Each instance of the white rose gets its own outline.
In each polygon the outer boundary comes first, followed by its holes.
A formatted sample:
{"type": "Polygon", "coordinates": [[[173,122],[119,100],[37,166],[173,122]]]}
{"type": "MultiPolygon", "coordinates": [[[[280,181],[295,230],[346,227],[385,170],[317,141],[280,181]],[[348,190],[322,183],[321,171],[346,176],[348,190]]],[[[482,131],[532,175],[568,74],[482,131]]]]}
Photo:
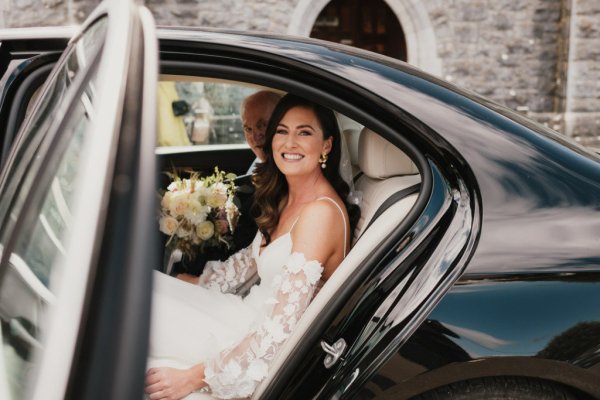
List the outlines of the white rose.
{"type": "Polygon", "coordinates": [[[181,224],[177,230],[176,232],[177,236],[181,238],[185,238],[189,237],[192,233],[192,232],[189,228],[185,226],[187,224],[181,224]]]}
{"type": "Polygon", "coordinates": [[[211,238],[213,236],[214,232],[214,226],[212,222],[208,221],[205,221],[201,223],[196,227],[196,234],[203,240],[207,240],[211,238]]]}
{"type": "Polygon", "coordinates": [[[166,210],[170,209],[170,206],[173,195],[173,193],[168,191],[169,192],[166,192],[161,200],[161,207],[166,210]]]}
{"type": "Polygon", "coordinates": [[[213,208],[220,208],[224,207],[227,200],[227,196],[217,192],[214,192],[207,196],[207,197],[206,201],[209,206],[213,208]]]}
{"type": "Polygon", "coordinates": [[[185,212],[189,205],[189,194],[182,192],[173,192],[172,198],[171,198],[169,210],[173,216],[182,216],[185,212]]]}
{"type": "Polygon", "coordinates": [[[178,221],[174,218],[169,216],[164,216],[160,218],[159,223],[160,227],[160,231],[170,236],[174,234],[177,229],[178,225],[178,221]]]}
{"type": "Polygon", "coordinates": [[[206,220],[206,216],[209,210],[208,207],[204,206],[196,199],[193,198],[189,201],[187,209],[184,212],[184,217],[189,220],[192,224],[196,225],[205,221],[206,220]]]}

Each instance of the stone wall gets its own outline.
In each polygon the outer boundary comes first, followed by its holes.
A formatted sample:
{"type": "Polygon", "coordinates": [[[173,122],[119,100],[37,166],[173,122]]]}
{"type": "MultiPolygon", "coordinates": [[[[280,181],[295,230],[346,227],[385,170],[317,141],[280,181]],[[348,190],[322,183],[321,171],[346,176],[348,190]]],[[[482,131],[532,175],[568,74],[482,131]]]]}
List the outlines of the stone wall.
{"type": "MultiPolygon", "coordinates": [[[[567,134],[586,144],[600,146],[600,0],[386,0],[393,8],[410,10],[426,20],[432,30],[441,66],[441,77],[490,98],[567,134]]],[[[320,0],[145,0],[159,25],[199,26],[286,33],[292,24],[291,17],[300,6],[322,8],[328,1],[320,0]]],[[[8,0],[0,4],[0,23],[7,27],[80,23],[99,1],[95,0],[40,0],[8,0]]],[[[303,21],[308,25],[314,21],[303,21]]]]}
{"type": "Polygon", "coordinates": [[[544,119],[557,112],[554,101],[557,91],[558,44],[561,32],[561,0],[453,0],[451,8],[446,4],[430,11],[437,22],[436,29],[439,40],[439,52],[443,62],[444,78],[492,99],[513,109],[544,119]]]}
{"type": "Polygon", "coordinates": [[[570,36],[569,65],[567,89],[566,124],[565,132],[584,143],[600,147],[600,1],[594,0],[572,0],[572,19],[570,36]]]}

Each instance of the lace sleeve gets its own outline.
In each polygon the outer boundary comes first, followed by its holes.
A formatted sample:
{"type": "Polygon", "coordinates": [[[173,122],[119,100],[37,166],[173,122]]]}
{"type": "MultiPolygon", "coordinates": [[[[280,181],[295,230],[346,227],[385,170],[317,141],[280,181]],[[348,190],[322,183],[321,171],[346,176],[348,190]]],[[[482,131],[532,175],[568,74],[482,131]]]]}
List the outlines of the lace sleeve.
{"type": "Polygon", "coordinates": [[[199,279],[198,285],[211,289],[216,289],[224,293],[233,293],[247,281],[255,275],[257,270],[256,263],[252,254],[252,245],[251,245],[231,255],[226,261],[208,261],[205,265],[204,270],[199,279]]]}
{"type": "Polygon", "coordinates": [[[242,398],[250,396],[261,381],[266,377],[269,364],[295,327],[299,319],[307,307],[313,295],[314,289],[321,276],[323,269],[319,261],[307,261],[302,253],[295,252],[289,256],[282,269],[282,273],[274,278],[272,289],[273,296],[267,301],[268,312],[263,322],[237,345],[223,352],[219,356],[205,364],[205,380],[214,397],[223,399],[242,398]]]}

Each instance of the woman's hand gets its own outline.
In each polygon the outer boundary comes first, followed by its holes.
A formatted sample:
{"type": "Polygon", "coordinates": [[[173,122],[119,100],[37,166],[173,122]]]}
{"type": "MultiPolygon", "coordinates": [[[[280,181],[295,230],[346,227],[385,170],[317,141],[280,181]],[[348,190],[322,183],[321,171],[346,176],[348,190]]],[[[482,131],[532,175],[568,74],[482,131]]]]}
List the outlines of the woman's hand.
{"type": "Polygon", "coordinates": [[[187,282],[193,284],[198,284],[199,280],[199,277],[197,276],[185,273],[181,273],[177,275],[176,274],[176,278],[187,282]]]}
{"type": "Polygon", "coordinates": [[[204,381],[204,367],[201,363],[189,369],[180,369],[164,367],[149,369],[146,374],[145,385],[145,392],[151,400],[161,399],[174,400],[178,400],[188,395],[194,391],[200,389],[207,385],[204,381]]]}

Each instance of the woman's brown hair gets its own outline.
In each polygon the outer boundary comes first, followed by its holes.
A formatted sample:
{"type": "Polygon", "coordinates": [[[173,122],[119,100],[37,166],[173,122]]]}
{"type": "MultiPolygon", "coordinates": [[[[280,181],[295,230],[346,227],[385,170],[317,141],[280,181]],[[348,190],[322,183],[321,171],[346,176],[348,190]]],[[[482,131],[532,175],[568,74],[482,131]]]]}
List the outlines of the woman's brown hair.
{"type": "Polygon", "coordinates": [[[360,214],[360,210],[357,206],[346,201],[349,191],[349,186],[341,177],[339,173],[339,165],[341,157],[341,138],[337,120],[332,110],[295,95],[287,94],[279,102],[273,112],[268,124],[266,131],[265,143],[263,149],[265,156],[264,162],[258,164],[253,177],[253,182],[256,188],[253,207],[258,227],[265,238],[267,245],[271,242],[270,232],[274,230],[279,223],[280,215],[287,202],[288,190],[287,182],[284,176],[277,167],[273,159],[272,148],[273,137],[280,122],[288,111],[295,107],[302,107],[310,109],[314,112],[321,126],[325,139],[333,136],[332,148],[328,156],[327,165],[323,171],[324,175],[345,203],[350,220],[351,233],[353,231],[360,214]]]}

